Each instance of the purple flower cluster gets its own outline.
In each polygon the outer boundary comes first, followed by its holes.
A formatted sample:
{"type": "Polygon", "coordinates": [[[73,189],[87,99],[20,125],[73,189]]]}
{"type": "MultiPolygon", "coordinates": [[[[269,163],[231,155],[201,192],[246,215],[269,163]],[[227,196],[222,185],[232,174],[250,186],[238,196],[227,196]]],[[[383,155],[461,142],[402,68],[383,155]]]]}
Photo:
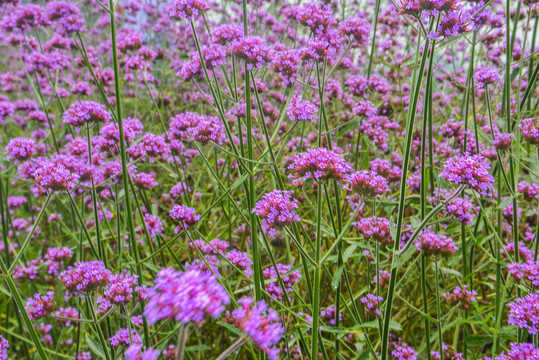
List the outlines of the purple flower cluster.
{"type": "MultiPolygon", "coordinates": [[[[271,266],[263,270],[263,275],[266,280],[265,284],[267,293],[277,300],[283,300],[283,290],[280,283],[276,272],[274,267],[271,266]]],[[[291,271],[292,267],[291,265],[276,264],[277,270],[280,278],[284,286],[284,290],[287,294],[292,292],[292,287],[300,280],[301,276],[299,271],[291,271]]]]}
{"type": "Polygon", "coordinates": [[[196,210],[194,208],[188,207],[184,205],[174,205],[172,209],[169,212],[169,216],[180,223],[175,231],[177,233],[192,226],[200,220],[200,215],[196,214],[196,210]]]}
{"type": "Polygon", "coordinates": [[[298,200],[294,199],[289,191],[274,190],[273,192],[267,193],[262,196],[262,199],[257,202],[255,208],[251,211],[262,218],[262,227],[264,231],[273,236],[276,236],[278,230],[294,222],[299,222],[301,220],[294,210],[298,208],[298,200]]]}
{"type": "Polygon", "coordinates": [[[287,114],[290,120],[295,121],[315,121],[318,110],[316,106],[307,100],[303,100],[298,97],[291,98],[291,100],[289,105],[287,109],[287,114]]]}
{"type": "Polygon", "coordinates": [[[429,230],[423,230],[419,236],[416,241],[416,245],[426,256],[443,257],[449,257],[455,253],[458,249],[453,240],[453,239],[444,235],[439,235],[429,230]]]}
{"type": "Polygon", "coordinates": [[[511,343],[511,347],[506,355],[504,352],[503,352],[493,360],[532,360],[539,359],[539,349],[535,347],[535,345],[531,343],[511,343]]]}
{"type": "Polygon", "coordinates": [[[523,139],[529,143],[533,145],[539,146],[539,124],[537,119],[531,118],[527,118],[520,121],[519,125],[523,139]]]}
{"type": "Polygon", "coordinates": [[[239,307],[232,311],[231,315],[233,319],[233,324],[241,331],[248,335],[251,340],[263,351],[265,352],[270,360],[277,360],[279,352],[278,347],[274,347],[280,340],[285,331],[281,324],[279,316],[276,311],[268,307],[267,303],[263,301],[256,302],[251,298],[246,297],[238,300],[239,307]]]}
{"type": "Polygon", "coordinates": [[[464,156],[458,156],[448,159],[445,163],[440,176],[454,183],[466,185],[475,190],[484,196],[486,196],[488,191],[492,191],[493,189],[494,177],[489,173],[490,167],[482,155],[466,155],[464,156]]]}
{"type": "Polygon", "coordinates": [[[218,318],[230,301],[230,297],[222,286],[217,281],[215,276],[195,270],[190,270],[183,272],[178,272],[171,268],[164,268],[158,273],[153,287],[149,289],[149,293],[150,299],[146,305],[144,315],[147,319],[150,325],[155,324],[157,321],[168,318],[172,318],[185,324],[191,322],[199,323],[203,322],[206,317],[218,318]]]}
{"type": "Polygon", "coordinates": [[[523,298],[518,298],[513,302],[512,302],[507,305],[510,309],[509,313],[508,324],[512,325],[516,325],[520,328],[527,329],[530,334],[535,334],[539,333],[539,294],[530,293],[523,298]]]}
{"type": "Polygon", "coordinates": [[[361,170],[351,174],[347,178],[347,189],[354,192],[358,193],[363,200],[382,195],[389,192],[388,181],[383,177],[379,175],[375,172],[371,170],[361,170]]]}
{"type": "Polygon", "coordinates": [[[118,274],[115,274],[110,277],[108,284],[104,290],[103,295],[110,304],[121,306],[125,305],[131,301],[132,299],[133,288],[137,285],[137,276],[133,276],[127,273],[122,273],[118,274]]]}
{"type": "Polygon", "coordinates": [[[221,145],[225,137],[222,123],[219,118],[212,116],[202,115],[190,112],[186,112],[177,115],[172,118],[170,124],[170,131],[169,133],[174,140],[195,141],[205,144],[211,141],[221,145]]]}
{"type": "Polygon", "coordinates": [[[476,301],[475,295],[477,295],[477,291],[473,290],[472,291],[468,290],[467,285],[463,285],[463,287],[458,286],[452,291],[442,295],[445,300],[452,306],[459,305],[463,307],[464,309],[468,309],[473,301],[476,301]]]}
{"type": "Polygon", "coordinates": [[[7,340],[0,335],[0,360],[8,360],[8,352],[9,344],[7,340]]]}
{"type": "Polygon", "coordinates": [[[539,286],[539,262],[515,263],[511,263],[507,265],[510,274],[514,277],[519,280],[524,280],[528,281],[531,285],[535,287],[539,286]]]}
{"type": "Polygon", "coordinates": [[[364,304],[365,308],[365,314],[368,316],[376,316],[381,315],[381,313],[379,309],[379,303],[384,300],[381,296],[377,296],[373,294],[370,293],[366,296],[361,298],[360,301],[364,304]]]}
{"type": "Polygon", "coordinates": [[[56,191],[73,190],[79,181],[79,175],[70,171],[60,163],[55,163],[51,161],[45,161],[45,162],[37,165],[37,169],[33,173],[33,177],[38,185],[46,190],[56,191]]]}
{"type": "Polygon", "coordinates": [[[38,293],[32,298],[27,299],[27,303],[25,308],[30,318],[35,320],[40,319],[47,316],[53,312],[54,308],[53,298],[54,296],[54,292],[50,291],[45,295],[42,295],[38,293]]]}
{"type": "Polygon", "coordinates": [[[90,261],[86,262],[75,262],[74,267],[70,266],[57,277],[63,285],[71,292],[76,295],[82,293],[88,293],[99,289],[107,285],[111,274],[110,270],[106,269],[104,265],[101,261],[90,261]]]}
{"type": "Polygon", "coordinates": [[[106,110],[105,106],[93,101],[79,101],[72,104],[66,111],[63,116],[63,122],[74,126],[77,132],[81,126],[88,125],[92,123],[106,123],[112,119],[111,113],[106,110]]]}
{"type": "Polygon", "coordinates": [[[288,169],[292,171],[291,177],[296,178],[301,178],[305,180],[309,179],[313,179],[320,182],[334,179],[335,180],[344,180],[348,174],[352,171],[352,166],[341,158],[338,154],[325,148],[317,148],[313,149],[309,149],[305,152],[294,156],[292,164],[289,165],[288,169]]]}
{"type": "Polygon", "coordinates": [[[172,0],[169,6],[169,16],[173,18],[180,19],[188,19],[190,22],[194,16],[198,16],[200,12],[206,11],[210,8],[209,3],[205,0],[172,0]]]}
{"type": "Polygon", "coordinates": [[[8,153],[7,161],[14,159],[15,163],[27,160],[35,154],[36,150],[36,142],[32,139],[20,137],[11,139],[5,149],[8,153]]]}
{"type": "Polygon", "coordinates": [[[122,328],[118,330],[118,332],[109,339],[110,344],[115,348],[120,346],[125,347],[129,346],[132,344],[141,344],[142,341],[136,330],[132,329],[122,328]]]}
{"type": "Polygon", "coordinates": [[[160,354],[160,351],[152,348],[144,349],[142,345],[134,343],[129,346],[126,350],[124,354],[126,360],[157,360],[160,354]]]}
{"type": "Polygon", "coordinates": [[[501,79],[501,76],[495,68],[489,67],[481,67],[476,70],[474,77],[478,88],[483,88],[490,84],[493,84],[501,79]]]}
{"type": "Polygon", "coordinates": [[[360,219],[360,221],[353,224],[353,225],[363,236],[367,241],[373,241],[378,243],[381,245],[388,245],[394,241],[391,236],[390,229],[390,221],[385,218],[374,216],[373,217],[365,218],[360,219]]]}
{"type": "Polygon", "coordinates": [[[232,41],[231,45],[232,53],[239,58],[245,60],[248,70],[252,70],[256,68],[262,68],[265,64],[271,60],[271,50],[262,37],[256,36],[246,36],[232,41]]]}

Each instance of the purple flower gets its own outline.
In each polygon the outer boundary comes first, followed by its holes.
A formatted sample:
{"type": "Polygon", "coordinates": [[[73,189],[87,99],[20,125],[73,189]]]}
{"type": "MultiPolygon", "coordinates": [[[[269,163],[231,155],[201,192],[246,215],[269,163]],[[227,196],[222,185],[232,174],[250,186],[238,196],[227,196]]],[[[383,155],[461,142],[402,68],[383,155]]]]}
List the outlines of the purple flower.
{"type": "Polygon", "coordinates": [[[393,242],[390,232],[390,222],[388,219],[374,216],[367,218],[363,218],[358,222],[353,224],[356,229],[360,232],[367,241],[374,241],[379,243],[382,245],[387,245],[393,242]]]}
{"type": "Polygon", "coordinates": [[[146,305],[144,315],[147,319],[149,324],[151,325],[162,319],[172,318],[185,324],[189,322],[201,323],[207,317],[218,318],[230,301],[230,297],[222,286],[217,281],[215,276],[195,270],[190,270],[183,272],[178,272],[171,268],[164,268],[157,275],[154,286],[149,291],[150,299],[146,305]]]}
{"type": "Polygon", "coordinates": [[[22,137],[18,137],[10,140],[8,144],[5,149],[8,153],[7,161],[14,160],[16,164],[20,161],[24,161],[28,159],[34,155],[36,151],[36,142],[31,139],[22,137]]]}
{"type": "Polygon", "coordinates": [[[124,354],[126,360],[157,360],[160,354],[160,351],[152,348],[150,348],[143,350],[143,346],[140,344],[131,344],[126,350],[124,354]]]}
{"type": "Polygon", "coordinates": [[[43,163],[39,164],[37,168],[33,173],[34,179],[38,185],[47,190],[55,191],[72,190],[76,185],[79,180],[79,175],[70,171],[60,163],[55,163],[50,161],[46,161],[43,163]]]}
{"type": "Polygon", "coordinates": [[[416,241],[416,246],[427,256],[444,257],[448,257],[454,254],[458,249],[452,239],[444,235],[438,235],[433,232],[429,230],[423,230],[419,236],[416,241]]]}
{"type": "Polygon", "coordinates": [[[292,170],[293,175],[291,175],[292,178],[313,179],[317,181],[324,181],[333,179],[338,180],[344,180],[347,174],[349,174],[352,170],[352,166],[341,158],[338,154],[325,148],[316,148],[314,149],[308,149],[307,152],[297,154],[293,159],[292,164],[289,165],[288,169],[292,170]]]}
{"type": "Polygon", "coordinates": [[[247,36],[235,40],[231,43],[232,53],[241,59],[246,61],[248,70],[252,70],[255,68],[262,68],[265,63],[270,61],[271,49],[266,45],[266,41],[262,38],[258,36],[247,36]]]}
{"type": "Polygon", "coordinates": [[[512,325],[516,325],[520,328],[527,329],[530,334],[537,334],[539,331],[538,324],[539,326],[539,295],[531,293],[523,298],[517,298],[515,301],[508,304],[510,310],[509,315],[508,324],[512,325]]]}
{"type": "Polygon", "coordinates": [[[169,212],[169,216],[176,221],[180,222],[180,224],[176,229],[176,234],[183,229],[190,227],[200,220],[200,215],[196,214],[196,209],[188,207],[184,205],[174,205],[172,209],[169,212]]]}
{"type": "Polygon", "coordinates": [[[457,156],[449,159],[445,162],[443,170],[439,176],[445,178],[453,183],[466,185],[480,193],[481,195],[486,196],[488,190],[492,191],[493,189],[494,177],[489,173],[490,167],[481,155],[466,155],[464,156],[457,156]]]}
{"type": "Polygon", "coordinates": [[[442,296],[449,304],[453,306],[458,305],[462,306],[464,309],[468,309],[471,303],[476,300],[475,296],[478,293],[474,290],[471,291],[467,289],[467,285],[463,285],[463,287],[458,286],[457,285],[453,291],[442,295],[442,296]]]}
{"type": "Polygon", "coordinates": [[[351,174],[347,178],[347,189],[354,192],[358,193],[363,201],[370,198],[377,196],[382,195],[389,192],[388,181],[383,177],[379,175],[375,172],[371,170],[361,170],[351,174]]]}
{"type": "Polygon", "coordinates": [[[289,105],[287,109],[287,114],[290,120],[295,121],[313,121],[316,119],[316,115],[318,111],[318,109],[315,105],[310,102],[306,100],[302,100],[302,99],[298,97],[291,98],[291,100],[289,105]]]}
{"type": "Polygon", "coordinates": [[[240,25],[230,24],[225,24],[215,27],[211,32],[213,42],[223,45],[225,45],[239,38],[243,37],[244,33],[243,29],[240,25]]]}
{"type": "Polygon", "coordinates": [[[50,291],[46,295],[42,295],[38,293],[32,298],[27,299],[27,303],[25,308],[30,318],[30,319],[37,320],[47,316],[54,310],[54,304],[53,302],[54,292],[50,291]]]}
{"type": "Polygon", "coordinates": [[[477,84],[477,88],[483,88],[488,85],[496,82],[500,80],[501,76],[495,68],[489,67],[479,67],[474,74],[474,78],[477,84]]]}
{"type": "Polygon", "coordinates": [[[78,132],[78,128],[86,124],[93,123],[106,123],[112,119],[112,115],[106,110],[105,106],[93,101],[80,101],[72,104],[63,115],[63,122],[72,125],[78,132]]]}
{"type": "Polygon", "coordinates": [[[361,298],[360,301],[364,304],[365,308],[365,314],[368,316],[376,316],[381,314],[381,313],[378,307],[380,302],[384,300],[381,296],[377,296],[369,293],[367,296],[361,298]]]}
{"type": "Polygon", "coordinates": [[[297,74],[301,68],[301,55],[300,51],[296,50],[287,50],[283,51],[275,51],[272,53],[271,60],[274,70],[282,76],[286,85],[292,84],[296,79],[297,74]]]}
{"type": "Polygon", "coordinates": [[[59,310],[54,313],[54,316],[58,318],[56,319],[62,323],[62,324],[66,326],[70,326],[72,321],[67,319],[78,319],[79,315],[79,313],[75,308],[71,307],[60,307],[59,310]]]}
{"type": "MultiPolygon", "coordinates": [[[[283,300],[283,290],[278,279],[278,277],[274,267],[271,266],[263,270],[263,274],[265,279],[266,291],[274,298],[278,300],[283,300]]],[[[276,264],[277,270],[282,281],[286,292],[288,293],[292,292],[292,287],[300,280],[301,276],[298,271],[291,271],[292,267],[291,265],[276,264]]]]}
{"type": "Polygon", "coordinates": [[[198,16],[200,12],[202,12],[210,8],[209,3],[205,0],[173,0],[169,5],[169,16],[173,18],[180,19],[188,19],[190,22],[194,16],[198,16]]]}
{"type": "Polygon", "coordinates": [[[0,26],[4,31],[9,32],[16,30],[20,30],[22,32],[27,32],[35,28],[40,27],[46,24],[46,20],[43,13],[43,9],[41,6],[34,4],[24,4],[16,7],[10,11],[7,12],[0,24],[0,26]]]}
{"type": "Polygon", "coordinates": [[[261,200],[257,201],[255,208],[251,211],[262,218],[262,227],[264,231],[274,236],[276,235],[276,231],[294,222],[299,222],[301,220],[294,210],[298,208],[298,200],[294,199],[288,191],[275,190],[271,192],[264,194],[261,200]]]}
{"type": "Polygon", "coordinates": [[[111,276],[108,284],[103,293],[103,295],[111,304],[121,306],[125,305],[132,300],[133,287],[137,286],[137,276],[133,276],[127,273],[119,273],[111,276]]]}
{"type": "Polygon", "coordinates": [[[0,360],[8,360],[8,352],[9,344],[7,340],[0,335],[0,360]]]}
{"type": "Polygon", "coordinates": [[[539,146],[539,125],[536,119],[532,118],[522,119],[519,125],[523,139],[533,145],[539,146]]]}
{"type": "Polygon", "coordinates": [[[530,343],[511,343],[511,347],[508,353],[506,355],[503,351],[498,357],[494,358],[494,360],[534,360],[539,359],[539,349],[536,348],[534,344],[530,343]]]}
{"type": "Polygon", "coordinates": [[[54,1],[47,4],[45,10],[45,15],[48,21],[52,23],[56,23],[61,31],[66,32],[78,32],[86,30],[83,16],[78,7],[73,3],[65,1],[54,1]]]}
{"type": "Polygon", "coordinates": [[[365,45],[369,39],[369,37],[371,30],[371,26],[369,22],[365,19],[358,17],[355,17],[347,19],[339,25],[339,30],[343,36],[350,36],[355,42],[355,46],[365,45]]]}
{"type": "Polygon", "coordinates": [[[136,330],[132,329],[121,328],[118,332],[109,339],[110,344],[115,348],[122,346],[128,346],[132,344],[141,344],[142,341],[136,330]]]}
{"type": "Polygon", "coordinates": [[[133,178],[133,181],[135,185],[139,188],[143,190],[149,190],[153,187],[157,186],[158,184],[154,177],[150,174],[142,172],[138,172],[133,178]]]}
{"type": "Polygon", "coordinates": [[[260,301],[255,304],[252,298],[246,297],[238,300],[239,307],[232,311],[233,323],[237,328],[243,332],[263,351],[267,354],[270,360],[275,360],[278,358],[279,350],[275,345],[281,340],[281,336],[285,333],[284,329],[281,324],[280,318],[276,311],[268,307],[265,301],[260,301]]]}
{"type": "Polygon", "coordinates": [[[97,290],[108,284],[111,273],[104,265],[101,261],[90,261],[86,262],[76,262],[73,267],[71,266],[66,270],[61,273],[58,277],[60,281],[69,291],[74,293],[75,295],[79,293],[86,293],[97,290]]]}

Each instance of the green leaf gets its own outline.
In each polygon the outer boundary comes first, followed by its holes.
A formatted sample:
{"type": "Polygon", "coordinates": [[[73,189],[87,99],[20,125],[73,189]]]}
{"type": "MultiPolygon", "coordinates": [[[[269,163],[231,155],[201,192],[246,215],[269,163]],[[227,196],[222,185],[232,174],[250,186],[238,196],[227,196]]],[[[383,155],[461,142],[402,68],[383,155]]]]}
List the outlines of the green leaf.
{"type": "Polygon", "coordinates": [[[336,290],[340,281],[344,268],[344,266],[342,265],[338,267],[337,271],[335,271],[335,272],[332,279],[332,287],[335,291],[336,290]]]}
{"type": "Polygon", "coordinates": [[[85,339],[89,347],[95,355],[96,354],[99,358],[103,359],[106,359],[103,348],[93,340],[87,335],[86,334],[85,339]]]}

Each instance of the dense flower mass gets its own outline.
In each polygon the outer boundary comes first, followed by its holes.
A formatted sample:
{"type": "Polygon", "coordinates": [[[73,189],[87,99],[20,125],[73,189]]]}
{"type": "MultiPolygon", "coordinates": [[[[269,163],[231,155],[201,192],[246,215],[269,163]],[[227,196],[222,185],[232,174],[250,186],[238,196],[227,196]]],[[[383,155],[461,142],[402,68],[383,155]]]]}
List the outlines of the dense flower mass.
{"type": "Polygon", "coordinates": [[[486,197],[488,191],[492,191],[493,189],[494,177],[489,173],[490,167],[482,155],[466,155],[464,156],[456,156],[446,161],[444,165],[443,170],[439,176],[445,178],[451,182],[468,186],[486,197]]]}
{"type": "Polygon", "coordinates": [[[230,297],[225,290],[217,281],[215,276],[195,270],[189,270],[185,272],[178,272],[171,268],[165,268],[160,271],[156,277],[154,285],[149,291],[149,295],[150,299],[146,305],[144,315],[147,319],[150,325],[155,323],[160,320],[168,318],[172,318],[176,321],[180,321],[185,324],[191,322],[200,323],[206,318],[218,318],[230,301],[230,297]]]}
{"type": "Polygon", "coordinates": [[[347,174],[348,174],[352,171],[352,167],[344,159],[334,152],[325,148],[318,148],[314,149],[308,149],[307,152],[301,153],[295,156],[292,163],[288,167],[292,172],[291,176],[298,178],[309,179],[313,179],[317,181],[336,180],[344,180],[347,174]]]}
{"type": "Polygon", "coordinates": [[[387,1],[323,0],[178,0],[150,1],[0,0],[0,271],[3,282],[0,299],[0,360],[69,358],[75,360],[272,359],[489,360],[538,359],[539,289],[539,141],[537,43],[538,0],[409,0],[387,1]]]}
{"type": "Polygon", "coordinates": [[[72,125],[77,130],[84,125],[88,125],[94,123],[105,123],[111,120],[113,116],[106,109],[104,105],[93,101],[80,101],[72,104],[66,111],[63,116],[63,122],[72,125]]]}
{"type": "Polygon", "coordinates": [[[262,226],[263,230],[275,236],[276,235],[276,231],[291,223],[300,221],[299,217],[294,210],[298,208],[298,200],[294,199],[289,192],[276,190],[263,195],[261,200],[257,202],[255,208],[251,211],[262,218],[262,226]]]}
{"type": "Polygon", "coordinates": [[[251,298],[246,297],[238,300],[239,307],[231,312],[232,322],[238,329],[248,335],[251,340],[263,351],[268,355],[268,358],[274,360],[278,358],[279,350],[275,345],[279,343],[284,332],[279,316],[276,311],[268,307],[264,301],[256,302],[251,298]]]}

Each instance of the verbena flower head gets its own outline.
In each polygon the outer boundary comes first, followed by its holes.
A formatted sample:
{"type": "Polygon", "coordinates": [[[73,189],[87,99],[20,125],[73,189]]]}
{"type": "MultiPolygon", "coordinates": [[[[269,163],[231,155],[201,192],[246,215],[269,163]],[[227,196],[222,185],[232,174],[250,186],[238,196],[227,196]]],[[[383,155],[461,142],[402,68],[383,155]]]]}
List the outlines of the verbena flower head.
{"type": "Polygon", "coordinates": [[[45,9],[45,16],[49,22],[57,24],[59,29],[63,32],[79,32],[85,30],[85,25],[84,18],[79,8],[73,3],[66,1],[53,1],[48,3],[45,9]]]}
{"type": "Polygon", "coordinates": [[[111,304],[121,306],[128,304],[132,299],[133,288],[137,285],[137,276],[133,276],[127,273],[119,273],[111,276],[108,284],[103,293],[103,295],[111,304]]]}
{"type": "Polygon", "coordinates": [[[14,160],[16,164],[17,162],[24,161],[28,159],[34,155],[36,151],[36,142],[32,139],[22,137],[18,137],[10,140],[8,144],[5,149],[8,153],[7,161],[14,160]]]}
{"type": "Polygon", "coordinates": [[[524,181],[521,181],[518,185],[518,192],[522,194],[523,194],[525,200],[530,201],[539,200],[539,184],[533,183],[528,183],[524,181]]]}
{"type": "Polygon", "coordinates": [[[354,106],[353,110],[356,115],[362,117],[371,117],[377,115],[378,112],[376,108],[373,103],[367,100],[361,100],[354,106]]]}
{"type": "Polygon", "coordinates": [[[468,309],[473,301],[476,301],[475,295],[478,293],[474,290],[468,290],[467,285],[463,285],[463,287],[458,286],[452,291],[442,295],[445,300],[452,306],[459,305],[463,307],[464,309],[468,309]]]}
{"type": "Polygon", "coordinates": [[[262,227],[264,231],[274,236],[276,235],[276,231],[292,223],[301,221],[299,217],[294,210],[298,208],[298,200],[294,199],[288,191],[275,190],[271,192],[264,194],[261,200],[257,201],[255,208],[251,211],[262,218],[262,227]]]}
{"type": "Polygon", "coordinates": [[[275,360],[278,358],[279,350],[275,345],[277,345],[285,331],[281,323],[279,316],[276,311],[268,307],[267,303],[263,301],[256,302],[251,298],[247,297],[238,300],[239,307],[232,311],[233,323],[238,329],[248,335],[251,340],[263,351],[267,354],[270,360],[275,360]]]}
{"type": "Polygon", "coordinates": [[[212,40],[217,43],[222,45],[226,45],[235,40],[244,36],[244,32],[243,28],[239,25],[231,24],[224,24],[213,28],[211,32],[212,36],[212,40]]]}
{"type": "Polygon", "coordinates": [[[204,0],[172,0],[169,6],[169,16],[173,18],[180,19],[188,19],[188,21],[192,21],[193,17],[198,16],[202,12],[209,9],[209,5],[208,1],[204,0]]]}
{"type": "Polygon", "coordinates": [[[157,360],[160,354],[160,351],[152,348],[144,349],[143,348],[142,344],[131,344],[126,350],[124,354],[125,360],[157,360]]]}
{"type": "Polygon", "coordinates": [[[47,316],[53,312],[54,308],[53,298],[54,296],[54,292],[50,291],[46,295],[42,295],[38,293],[35,294],[33,298],[27,299],[26,307],[25,308],[30,318],[30,319],[37,320],[47,316]]]}
{"type": "Polygon", "coordinates": [[[365,200],[377,196],[382,195],[389,192],[388,181],[383,177],[379,175],[375,172],[371,170],[361,170],[351,174],[347,178],[347,189],[354,192],[358,193],[363,200],[365,200]]]}
{"type": "Polygon", "coordinates": [[[80,262],[76,262],[73,267],[69,266],[66,270],[61,273],[58,278],[63,285],[71,292],[76,295],[80,293],[87,293],[98,290],[107,285],[111,274],[110,270],[106,269],[102,261],[97,261],[80,262]]]}
{"type": "Polygon", "coordinates": [[[539,146],[539,124],[537,119],[532,118],[522,119],[519,125],[523,139],[529,143],[533,145],[539,146]]]}
{"type": "Polygon", "coordinates": [[[261,68],[270,60],[271,50],[264,39],[258,36],[247,36],[235,40],[231,43],[232,53],[241,59],[246,61],[248,70],[252,70],[255,68],[261,68]]]}
{"type": "Polygon", "coordinates": [[[457,156],[449,159],[445,162],[443,170],[440,176],[454,183],[465,185],[475,190],[484,196],[486,196],[488,191],[492,191],[493,189],[494,177],[489,173],[490,167],[489,165],[481,155],[466,155],[464,156],[457,156]]]}
{"type": "Polygon", "coordinates": [[[73,190],[79,181],[79,175],[69,170],[61,164],[50,161],[46,161],[43,163],[39,164],[37,168],[33,173],[33,177],[37,184],[46,190],[53,191],[73,190]]]}
{"type": "Polygon", "coordinates": [[[367,294],[367,296],[361,298],[360,301],[364,304],[365,308],[365,314],[368,316],[374,316],[381,315],[381,313],[379,309],[379,303],[384,300],[381,296],[377,296],[373,294],[367,294]]]}
{"type": "Polygon", "coordinates": [[[76,131],[78,131],[80,127],[86,124],[97,123],[106,123],[112,119],[112,115],[106,109],[104,105],[93,101],[79,101],[72,104],[63,115],[63,122],[74,126],[76,131]]]}
{"type": "Polygon", "coordinates": [[[263,274],[265,279],[266,291],[274,298],[278,300],[282,300],[284,295],[283,290],[279,281],[278,281],[279,276],[280,277],[283,284],[285,292],[288,293],[292,292],[292,287],[300,280],[301,276],[298,271],[291,271],[292,265],[276,264],[277,271],[279,275],[278,277],[274,267],[272,266],[264,269],[263,274]]]}
{"type": "Polygon", "coordinates": [[[8,360],[8,352],[9,344],[7,340],[0,335],[0,360],[8,360]]]}
{"type": "Polygon", "coordinates": [[[531,343],[511,343],[511,347],[507,354],[503,352],[497,357],[493,360],[532,360],[539,359],[539,349],[535,347],[535,345],[531,343]]]}
{"type": "Polygon", "coordinates": [[[352,18],[348,18],[343,22],[339,26],[339,30],[342,35],[351,37],[355,41],[356,45],[364,45],[368,42],[371,30],[371,26],[369,22],[363,18],[357,17],[352,18]]]}
{"type": "Polygon", "coordinates": [[[454,254],[458,249],[453,240],[453,239],[448,237],[444,235],[438,235],[433,232],[429,230],[424,230],[419,236],[416,241],[416,245],[426,256],[443,257],[448,257],[454,254]]]}
{"type": "Polygon", "coordinates": [[[514,301],[508,304],[509,309],[509,315],[508,324],[517,326],[522,329],[527,329],[530,334],[537,334],[539,331],[539,294],[530,293],[523,298],[518,298],[514,301]]]}
{"type": "Polygon", "coordinates": [[[320,2],[311,1],[303,4],[296,9],[296,21],[310,28],[313,33],[318,34],[324,34],[328,29],[334,25],[336,21],[333,17],[333,12],[330,6],[320,2]]]}
{"type": "Polygon", "coordinates": [[[287,114],[290,120],[295,121],[314,121],[316,118],[318,112],[318,108],[313,104],[307,100],[303,100],[299,97],[295,97],[291,99],[291,100],[287,109],[287,114]]]}
{"type": "Polygon", "coordinates": [[[295,156],[292,163],[288,168],[292,171],[291,178],[313,179],[320,182],[334,179],[335,180],[344,180],[347,174],[349,174],[352,170],[352,166],[334,152],[325,148],[317,148],[313,149],[308,149],[307,152],[301,153],[295,156]]]}
{"type": "Polygon", "coordinates": [[[173,219],[181,223],[179,225],[176,229],[176,233],[182,230],[192,226],[200,220],[200,215],[196,214],[196,210],[194,208],[188,207],[184,205],[175,205],[169,212],[169,216],[173,219]]]}
{"type": "Polygon", "coordinates": [[[417,360],[417,352],[411,347],[407,344],[399,341],[399,343],[395,344],[394,348],[391,353],[394,358],[394,360],[417,360]]]}
{"type": "Polygon", "coordinates": [[[511,145],[514,137],[512,133],[498,133],[492,141],[493,146],[498,150],[502,151],[503,150],[507,150],[511,148],[511,145]]]}
{"type": "Polygon", "coordinates": [[[301,68],[301,53],[297,50],[286,50],[284,51],[274,51],[271,56],[271,62],[273,66],[273,69],[283,77],[285,85],[289,85],[293,83],[296,79],[297,75],[301,68]]]}
{"type": "Polygon", "coordinates": [[[488,85],[496,82],[500,80],[501,76],[495,68],[489,67],[481,67],[476,70],[474,77],[478,88],[483,88],[488,85]]]}
{"type": "Polygon", "coordinates": [[[379,243],[382,245],[387,245],[393,242],[390,231],[390,222],[388,219],[374,216],[367,218],[363,218],[358,222],[353,224],[356,229],[360,232],[367,241],[374,241],[379,243]]]}
{"type": "Polygon", "coordinates": [[[190,322],[201,323],[206,317],[218,318],[230,301],[230,297],[223,287],[218,282],[216,276],[196,270],[190,270],[183,272],[178,272],[171,268],[164,268],[158,273],[153,287],[149,289],[149,293],[150,299],[146,305],[144,315],[147,319],[150,325],[155,324],[157,321],[168,318],[172,318],[176,321],[180,321],[185,324],[190,322]]]}
{"type": "Polygon", "coordinates": [[[115,348],[122,346],[122,347],[126,347],[132,344],[140,344],[143,342],[135,329],[122,328],[114,335],[109,339],[110,344],[115,348]]]}
{"type": "Polygon", "coordinates": [[[6,13],[1,22],[0,26],[3,30],[8,32],[16,30],[23,32],[27,32],[35,28],[41,27],[47,23],[43,13],[43,9],[41,6],[34,4],[25,4],[16,7],[11,11],[6,13]]]}
{"type": "Polygon", "coordinates": [[[459,12],[451,12],[441,17],[440,23],[436,32],[429,34],[429,39],[433,39],[439,37],[449,38],[454,37],[460,34],[471,31],[471,28],[469,24],[469,20],[463,13],[459,12]]]}

